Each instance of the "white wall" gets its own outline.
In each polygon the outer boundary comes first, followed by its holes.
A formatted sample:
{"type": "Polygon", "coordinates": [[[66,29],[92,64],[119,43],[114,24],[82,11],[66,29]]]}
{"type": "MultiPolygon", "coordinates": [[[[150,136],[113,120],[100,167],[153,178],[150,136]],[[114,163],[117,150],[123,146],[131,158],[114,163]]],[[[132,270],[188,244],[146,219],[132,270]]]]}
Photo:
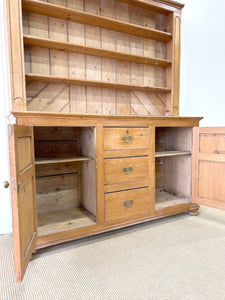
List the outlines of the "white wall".
{"type": "MultiPolygon", "coordinates": [[[[181,116],[205,116],[200,126],[225,126],[225,9],[224,0],[182,0],[185,5],[183,10],[182,27],[181,66],[180,112],[181,116]]],[[[8,115],[8,108],[7,104],[9,98],[7,86],[8,73],[7,58],[7,54],[5,50],[6,43],[4,34],[6,25],[4,22],[3,5],[6,2],[0,0],[0,31],[1,35],[0,42],[0,139],[1,143],[0,150],[0,233],[6,233],[11,231],[11,211],[9,189],[3,189],[3,181],[9,180],[7,128],[6,116],[8,115]]]]}
{"type": "Polygon", "coordinates": [[[225,0],[182,0],[185,6],[182,12],[182,30],[181,53],[181,74],[180,97],[180,116],[202,116],[205,118],[201,121],[200,126],[225,126],[225,0]]]}

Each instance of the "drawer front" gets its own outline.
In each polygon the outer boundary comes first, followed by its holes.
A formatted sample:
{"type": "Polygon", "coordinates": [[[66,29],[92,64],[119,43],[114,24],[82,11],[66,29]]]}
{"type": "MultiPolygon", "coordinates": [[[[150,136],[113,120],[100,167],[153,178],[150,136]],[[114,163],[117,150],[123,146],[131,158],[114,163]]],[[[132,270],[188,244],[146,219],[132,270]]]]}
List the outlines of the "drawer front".
{"type": "Polygon", "coordinates": [[[200,143],[200,152],[203,153],[208,153],[225,154],[225,132],[223,133],[200,133],[199,141],[200,143]]]}
{"type": "Polygon", "coordinates": [[[109,221],[113,220],[120,219],[143,214],[148,213],[149,209],[149,188],[140,188],[142,189],[137,189],[133,190],[117,192],[106,194],[105,195],[105,221],[109,221]]]}
{"type": "Polygon", "coordinates": [[[113,150],[132,149],[138,149],[149,148],[149,128],[104,128],[104,150],[113,150]]]}
{"type": "Polygon", "coordinates": [[[145,157],[130,157],[126,158],[106,159],[104,160],[105,176],[105,184],[113,184],[138,180],[144,180],[149,178],[149,157],[147,156],[145,157]]]}

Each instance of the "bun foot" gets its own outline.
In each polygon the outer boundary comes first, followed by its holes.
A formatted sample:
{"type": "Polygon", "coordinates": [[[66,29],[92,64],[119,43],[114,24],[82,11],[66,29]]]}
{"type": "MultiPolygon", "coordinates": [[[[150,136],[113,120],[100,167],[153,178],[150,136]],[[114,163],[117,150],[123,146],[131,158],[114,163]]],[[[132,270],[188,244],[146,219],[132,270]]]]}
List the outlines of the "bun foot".
{"type": "Polygon", "coordinates": [[[188,210],[188,214],[192,216],[196,216],[199,215],[199,210],[191,211],[193,210],[189,211],[188,210]]]}
{"type": "Polygon", "coordinates": [[[194,204],[193,207],[192,206],[188,212],[188,214],[192,216],[196,216],[199,215],[199,205],[198,204],[194,204]]]}

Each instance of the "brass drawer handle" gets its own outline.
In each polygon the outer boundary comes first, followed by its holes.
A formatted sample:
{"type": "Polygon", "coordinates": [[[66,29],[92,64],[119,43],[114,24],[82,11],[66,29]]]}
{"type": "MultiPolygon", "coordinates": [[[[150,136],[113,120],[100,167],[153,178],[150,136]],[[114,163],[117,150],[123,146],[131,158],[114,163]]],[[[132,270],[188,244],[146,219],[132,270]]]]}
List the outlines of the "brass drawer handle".
{"type": "Polygon", "coordinates": [[[128,200],[124,202],[123,205],[127,207],[128,208],[132,207],[134,202],[132,200],[128,200]]]}
{"type": "Polygon", "coordinates": [[[132,173],[133,169],[132,167],[128,167],[126,168],[127,167],[123,168],[123,171],[127,174],[128,174],[132,173]]]}
{"type": "Polygon", "coordinates": [[[132,141],[133,137],[131,136],[123,136],[122,139],[124,141],[127,143],[130,143],[132,141]]]}

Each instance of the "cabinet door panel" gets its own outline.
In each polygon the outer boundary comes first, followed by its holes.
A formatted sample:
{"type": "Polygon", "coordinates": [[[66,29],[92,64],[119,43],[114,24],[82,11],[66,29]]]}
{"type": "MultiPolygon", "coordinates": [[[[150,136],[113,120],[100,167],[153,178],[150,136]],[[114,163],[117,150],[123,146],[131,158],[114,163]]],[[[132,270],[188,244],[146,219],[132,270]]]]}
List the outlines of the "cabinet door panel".
{"type": "Polygon", "coordinates": [[[36,199],[35,176],[34,154],[33,131],[32,127],[19,126],[15,125],[9,125],[10,160],[11,182],[12,214],[13,214],[13,231],[14,253],[14,257],[16,276],[17,283],[18,282],[22,281],[25,272],[35,246],[37,235],[36,199]]]}
{"type": "Polygon", "coordinates": [[[220,202],[225,204],[225,162],[219,161],[214,161],[200,160],[199,163],[199,187],[198,196],[202,199],[211,199],[215,201],[220,201],[220,202]]]}
{"type": "Polygon", "coordinates": [[[225,209],[225,138],[225,127],[202,127],[198,128],[194,128],[193,143],[192,187],[192,197],[193,202],[221,209],[225,209]]]}

